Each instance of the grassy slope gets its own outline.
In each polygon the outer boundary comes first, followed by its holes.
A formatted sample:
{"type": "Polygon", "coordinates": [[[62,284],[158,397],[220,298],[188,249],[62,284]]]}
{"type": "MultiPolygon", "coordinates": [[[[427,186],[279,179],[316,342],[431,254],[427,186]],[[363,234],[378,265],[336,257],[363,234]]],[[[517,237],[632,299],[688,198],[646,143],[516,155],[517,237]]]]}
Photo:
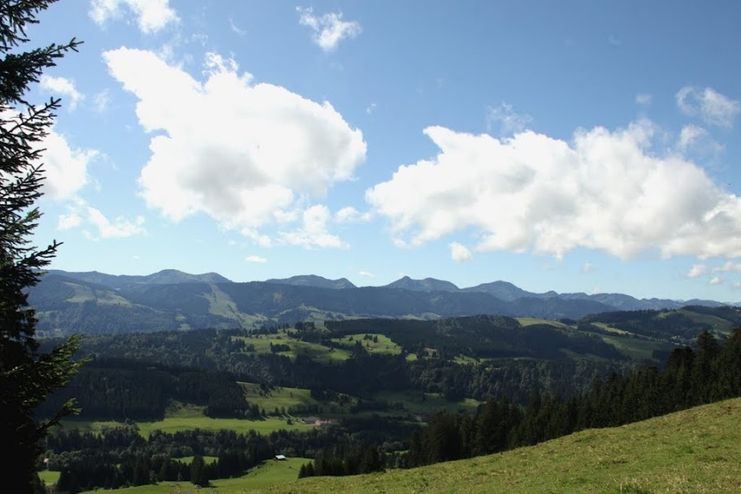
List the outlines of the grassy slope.
{"type": "Polygon", "coordinates": [[[211,481],[211,486],[206,488],[197,488],[189,482],[161,482],[156,485],[146,485],[121,489],[88,491],[92,493],[130,494],[163,494],[182,493],[219,494],[237,494],[247,492],[253,492],[265,489],[275,485],[284,484],[298,478],[298,472],[301,466],[311,460],[303,458],[290,458],[286,461],[268,461],[261,465],[254,468],[248,473],[242,477],[230,479],[219,479],[211,481]]]}
{"type": "Polygon", "coordinates": [[[348,350],[331,348],[318,344],[294,339],[284,332],[279,332],[278,334],[272,335],[258,335],[247,337],[236,337],[249,345],[254,345],[255,353],[262,354],[270,354],[270,344],[276,345],[281,344],[290,346],[290,351],[278,352],[278,354],[294,359],[300,354],[307,356],[313,360],[324,363],[335,363],[342,362],[350,358],[350,353],[348,350]]]}
{"type": "Polygon", "coordinates": [[[512,493],[555,492],[660,493],[728,493],[741,491],[741,398],[696,408],[622,427],[585,431],[534,446],[495,455],[434,465],[416,469],[341,478],[312,478],[274,487],[266,492],[281,493],[312,493],[341,492],[365,493],[450,492],[481,493],[501,492],[512,493]]]}
{"type": "Polygon", "coordinates": [[[387,336],[375,333],[359,333],[357,334],[349,335],[339,338],[334,338],[333,341],[345,347],[351,351],[357,342],[361,343],[368,353],[373,354],[380,354],[397,355],[403,351],[401,347],[387,336]],[[371,339],[365,339],[366,336],[371,339]]]}
{"type": "Polygon", "coordinates": [[[276,408],[289,408],[293,406],[306,405],[319,405],[319,402],[310,397],[310,389],[289,387],[276,387],[265,394],[261,393],[259,384],[243,382],[240,383],[245,393],[245,398],[250,404],[254,404],[270,413],[276,408]]]}
{"type": "Polygon", "coordinates": [[[56,484],[59,479],[61,473],[60,471],[46,470],[37,472],[40,478],[47,486],[51,486],[56,484]]]}

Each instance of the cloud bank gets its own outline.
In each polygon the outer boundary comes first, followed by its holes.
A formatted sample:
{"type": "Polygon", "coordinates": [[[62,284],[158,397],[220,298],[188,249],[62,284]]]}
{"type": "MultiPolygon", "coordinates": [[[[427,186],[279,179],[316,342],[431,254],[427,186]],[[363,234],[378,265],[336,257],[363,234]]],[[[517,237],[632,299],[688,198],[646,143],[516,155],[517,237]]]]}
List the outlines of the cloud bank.
{"type": "Polygon", "coordinates": [[[334,183],[352,178],[354,171],[365,160],[366,146],[361,131],[351,128],[329,102],[317,103],[274,84],[253,83],[251,74],[239,73],[236,62],[212,53],[207,56],[203,83],[178,67],[170,65],[150,51],[121,48],[104,53],[104,58],[113,77],[138,98],[136,112],[140,125],[153,135],[150,142],[151,154],[139,177],[142,195],[149,206],[158,210],[169,219],[176,221],[197,213],[204,213],[217,220],[223,227],[236,230],[264,245],[272,243],[259,229],[272,223],[282,223],[295,217],[303,222],[296,231],[284,235],[283,242],[303,245],[339,246],[343,243],[325,231],[329,213],[323,206],[311,206],[302,215],[291,212],[311,199],[324,196],[334,183]],[[308,234],[319,234],[318,239],[310,240],[308,234]]]}
{"type": "Polygon", "coordinates": [[[399,167],[390,179],[367,190],[366,198],[376,212],[390,221],[395,243],[403,245],[419,245],[468,228],[478,231],[479,237],[475,250],[482,252],[503,250],[549,254],[559,257],[578,247],[601,250],[625,259],[646,250],[657,249],[663,256],[688,255],[702,257],[741,257],[741,200],[714,183],[702,168],[678,154],[654,155],[650,150],[654,128],[648,121],[641,121],[614,132],[601,127],[576,132],[571,143],[531,131],[521,132],[508,139],[457,132],[443,127],[427,127],[424,132],[440,150],[435,157],[399,167]]]}

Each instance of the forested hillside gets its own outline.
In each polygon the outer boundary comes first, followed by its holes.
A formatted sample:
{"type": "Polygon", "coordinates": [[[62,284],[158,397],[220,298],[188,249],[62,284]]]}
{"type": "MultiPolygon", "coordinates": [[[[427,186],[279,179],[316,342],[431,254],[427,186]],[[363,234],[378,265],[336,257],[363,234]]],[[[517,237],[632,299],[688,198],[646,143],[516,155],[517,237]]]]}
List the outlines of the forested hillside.
{"type": "Polygon", "coordinates": [[[177,457],[201,455],[226,458],[203,470],[206,478],[238,475],[278,451],[315,460],[302,469],[302,475],[345,475],[392,467],[408,467],[501,451],[558,437],[585,428],[618,425],[741,394],[741,332],[730,328],[734,310],[722,308],[666,312],[612,313],[579,321],[557,321],[499,316],[476,316],[425,321],[377,319],[301,323],[252,331],[238,329],[158,332],[85,337],[81,353],[92,358],[68,388],[52,396],[40,413],[76,396],[83,413],[67,426],[81,431],[60,434],[47,451],[55,470],[63,472],[60,482],[80,488],[147,483],[151,481],[195,478],[177,457]],[[197,428],[217,436],[220,429],[231,429],[236,450],[210,448],[204,435],[196,442],[186,435],[197,428]],[[137,446],[126,453],[103,446],[123,434],[137,446]],[[262,452],[240,457],[244,441],[258,441],[262,452]],[[677,334],[667,332],[666,319],[677,325],[677,334]],[[272,435],[282,429],[290,430],[290,435],[272,435]],[[110,465],[98,471],[91,465],[110,465]]]}

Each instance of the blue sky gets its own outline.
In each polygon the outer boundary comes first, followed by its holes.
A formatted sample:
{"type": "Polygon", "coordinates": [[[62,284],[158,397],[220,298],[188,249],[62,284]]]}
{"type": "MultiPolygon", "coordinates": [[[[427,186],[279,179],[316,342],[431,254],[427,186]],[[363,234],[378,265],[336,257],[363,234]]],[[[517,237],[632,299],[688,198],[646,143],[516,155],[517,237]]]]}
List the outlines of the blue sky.
{"type": "Polygon", "coordinates": [[[532,291],[625,292],[639,297],[706,298],[741,301],[741,74],[736,47],[741,46],[741,6],[736,2],[436,2],[321,2],[129,0],[60,1],[42,15],[40,24],[29,31],[34,44],[65,41],[73,36],[85,41],[79,52],[62,59],[32,90],[32,98],[62,97],[64,105],[46,145],[47,191],[41,205],[45,215],[35,237],[39,245],[55,238],[64,242],[53,268],[139,275],[170,267],[190,272],[216,271],[238,282],[312,273],[332,278],[346,277],[359,285],[383,285],[403,275],[448,279],[462,287],[503,278],[532,291]]]}

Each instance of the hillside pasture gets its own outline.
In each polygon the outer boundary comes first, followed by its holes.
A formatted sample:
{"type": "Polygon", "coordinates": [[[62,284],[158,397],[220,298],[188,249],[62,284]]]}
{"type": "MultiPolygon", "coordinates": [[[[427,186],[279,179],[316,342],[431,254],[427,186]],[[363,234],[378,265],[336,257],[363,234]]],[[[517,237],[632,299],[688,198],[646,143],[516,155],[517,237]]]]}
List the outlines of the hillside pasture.
{"type": "Polygon", "coordinates": [[[536,445],[493,455],[437,464],[419,468],[345,477],[320,477],[303,479],[271,488],[268,493],[319,493],[336,492],[401,494],[410,492],[441,493],[461,492],[472,493],[622,493],[741,493],[741,437],[741,399],[733,399],[619,427],[587,430],[536,445]]]}
{"type": "Polygon", "coordinates": [[[333,338],[331,341],[350,350],[352,350],[359,342],[368,353],[374,354],[399,355],[402,351],[401,346],[396,343],[390,338],[382,334],[374,333],[359,333],[344,336],[340,338],[333,338]]]}
{"type": "Polygon", "coordinates": [[[263,391],[259,384],[244,382],[238,382],[245,394],[245,399],[251,404],[257,405],[259,408],[264,409],[267,413],[271,413],[275,408],[289,410],[291,407],[320,405],[321,403],[311,397],[310,389],[290,387],[274,387],[267,391],[263,391]]]}
{"type": "Polygon", "coordinates": [[[325,363],[337,363],[342,362],[350,358],[350,351],[342,348],[335,348],[329,347],[316,343],[303,341],[293,338],[287,332],[281,332],[277,334],[265,335],[258,335],[236,338],[243,341],[248,348],[253,348],[247,353],[268,354],[272,352],[271,346],[284,345],[288,347],[288,350],[282,350],[274,353],[294,359],[299,355],[303,355],[315,361],[325,363]]]}

